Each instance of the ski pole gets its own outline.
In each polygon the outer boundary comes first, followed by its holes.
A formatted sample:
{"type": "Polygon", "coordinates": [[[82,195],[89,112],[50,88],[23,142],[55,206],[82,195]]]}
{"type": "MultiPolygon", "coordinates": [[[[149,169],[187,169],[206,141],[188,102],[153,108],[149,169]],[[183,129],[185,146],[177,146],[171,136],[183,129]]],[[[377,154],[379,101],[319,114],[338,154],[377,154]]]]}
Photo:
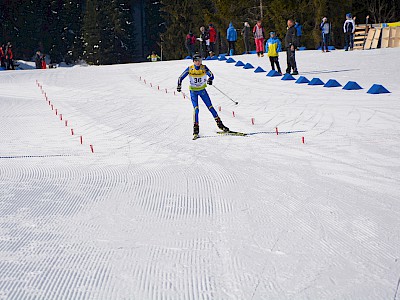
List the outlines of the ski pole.
{"type": "Polygon", "coordinates": [[[235,101],[227,95],[214,85],[211,85],[216,89],[222,94],[227,97],[227,98],[233,102],[237,105],[239,104],[237,103],[239,102],[235,101]]]}

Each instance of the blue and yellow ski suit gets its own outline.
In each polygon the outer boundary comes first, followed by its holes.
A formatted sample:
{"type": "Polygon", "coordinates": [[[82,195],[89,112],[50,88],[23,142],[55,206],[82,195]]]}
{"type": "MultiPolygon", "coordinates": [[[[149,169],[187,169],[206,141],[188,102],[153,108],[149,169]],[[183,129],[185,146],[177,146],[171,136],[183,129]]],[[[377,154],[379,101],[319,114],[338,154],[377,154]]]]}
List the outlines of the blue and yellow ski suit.
{"type": "Polygon", "coordinates": [[[189,85],[191,99],[194,110],[194,123],[198,124],[199,120],[198,113],[199,115],[198,98],[200,96],[204,103],[208,108],[211,113],[216,120],[218,115],[211,102],[211,100],[206,90],[207,84],[207,75],[211,80],[215,79],[213,73],[209,70],[207,66],[203,65],[198,66],[192,65],[187,68],[180,76],[178,80],[178,85],[181,85],[183,80],[189,75],[190,83],[190,87],[189,85]]]}

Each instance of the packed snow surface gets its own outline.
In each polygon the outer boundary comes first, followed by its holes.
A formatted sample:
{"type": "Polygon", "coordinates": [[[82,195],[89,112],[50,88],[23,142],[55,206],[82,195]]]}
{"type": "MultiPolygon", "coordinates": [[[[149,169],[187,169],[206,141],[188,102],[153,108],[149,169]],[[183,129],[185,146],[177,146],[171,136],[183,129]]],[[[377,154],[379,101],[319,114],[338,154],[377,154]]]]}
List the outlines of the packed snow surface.
{"type": "MultiPolygon", "coordinates": [[[[0,299],[372,299],[400,299],[400,48],[379,50],[323,53],[316,51],[297,52],[298,72],[310,80],[317,76],[324,82],[334,78],[343,85],[354,80],[364,89],[352,91],[300,84],[248,70],[220,61],[204,61],[215,75],[214,86],[206,88],[224,124],[233,130],[249,133],[245,137],[217,135],[215,121],[200,100],[200,139],[192,141],[192,106],[188,96],[188,79],[184,80],[183,93],[174,93],[177,78],[192,61],[187,60],[94,67],[82,67],[0,72],[0,299]],[[375,83],[382,84],[391,94],[370,95],[365,92],[375,83]]],[[[269,59],[250,55],[232,57],[269,71],[269,59]]],[[[285,54],[280,55],[282,70],[286,67],[285,54]]]]}

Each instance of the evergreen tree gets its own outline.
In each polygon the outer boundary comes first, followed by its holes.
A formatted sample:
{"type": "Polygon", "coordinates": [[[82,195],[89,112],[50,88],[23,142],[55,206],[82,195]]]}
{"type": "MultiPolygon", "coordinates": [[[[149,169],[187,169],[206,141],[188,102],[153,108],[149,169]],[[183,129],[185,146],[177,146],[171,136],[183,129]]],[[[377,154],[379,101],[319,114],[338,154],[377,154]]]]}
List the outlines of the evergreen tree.
{"type": "Polygon", "coordinates": [[[93,0],[87,0],[86,9],[83,22],[83,26],[84,56],[88,63],[97,64],[105,64],[122,63],[132,61],[133,52],[135,47],[133,33],[133,15],[131,6],[129,1],[117,0],[107,0],[103,1],[93,0]]]}

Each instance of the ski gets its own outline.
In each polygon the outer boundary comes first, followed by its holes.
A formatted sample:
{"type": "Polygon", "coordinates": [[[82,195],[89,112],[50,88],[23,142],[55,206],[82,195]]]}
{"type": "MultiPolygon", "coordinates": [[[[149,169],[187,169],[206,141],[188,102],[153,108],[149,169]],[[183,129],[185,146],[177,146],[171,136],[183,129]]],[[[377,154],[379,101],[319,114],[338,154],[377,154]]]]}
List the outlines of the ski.
{"type": "Polygon", "coordinates": [[[240,136],[246,136],[247,134],[245,133],[233,131],[218,131],[217,134],[224,135],[240,136]]]}
{"type": "Polygon", "coordinates": [[[199,135],[198,134],[194,134],[193,136],[193,140],[195,140],[199,138],[199,135]]]}

